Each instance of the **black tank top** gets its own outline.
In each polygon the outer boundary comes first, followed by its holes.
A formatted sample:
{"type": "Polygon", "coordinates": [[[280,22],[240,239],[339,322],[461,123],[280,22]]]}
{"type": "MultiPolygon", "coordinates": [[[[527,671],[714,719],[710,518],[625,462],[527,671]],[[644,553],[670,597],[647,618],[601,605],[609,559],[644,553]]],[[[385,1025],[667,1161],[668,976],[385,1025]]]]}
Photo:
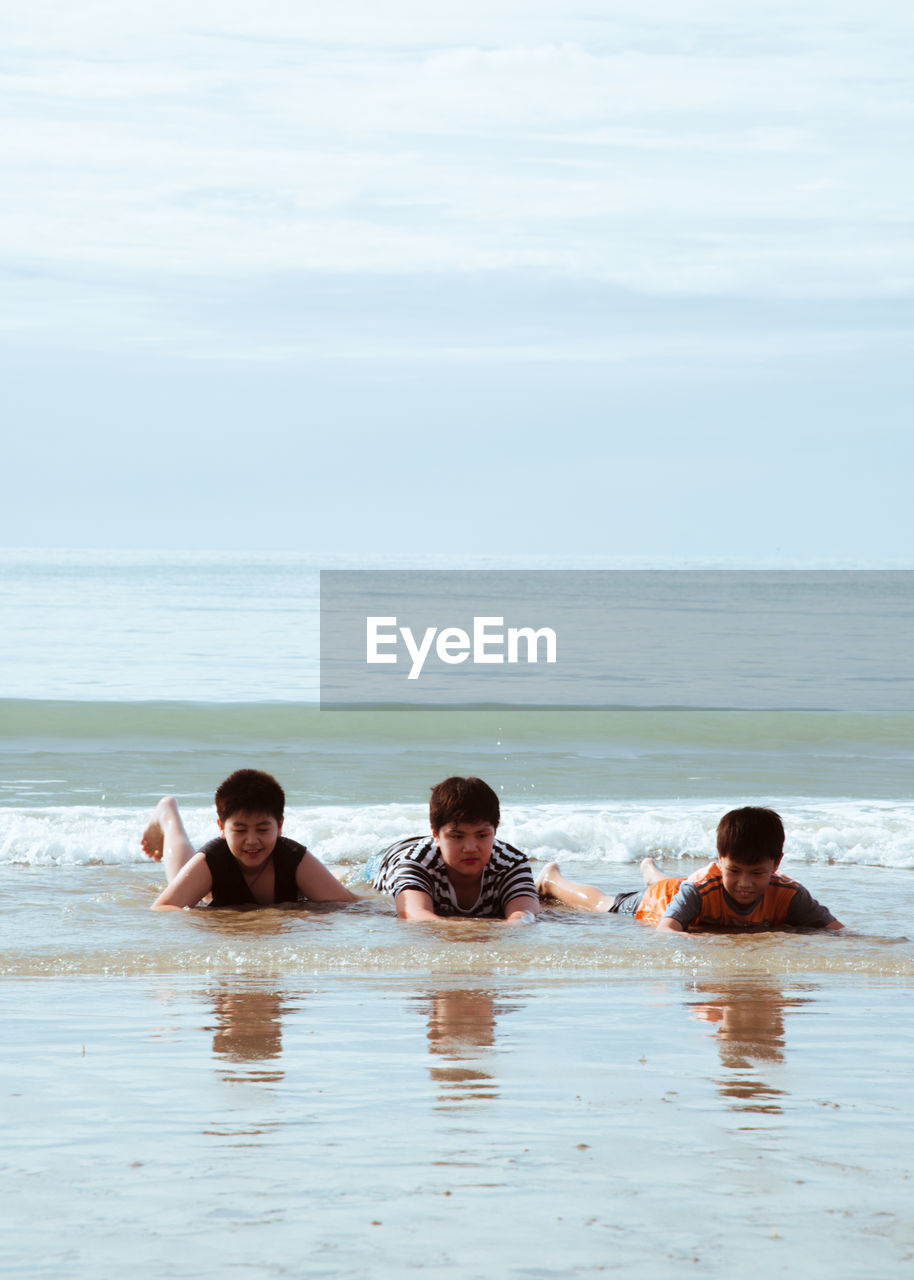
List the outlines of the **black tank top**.
{"type": "MultiPolygon", "coordinates": [[[[204,846],[202,850],[212,876],[212,908],[248,905],[266,905],[257,902],[246,881],[241,867],[223,838],[215,838],[204,846]]],[[[274,891],[273,904],[298,902],[302,897],[296,882],[296,871],[302,859],[308,852],[304,846],[288,838],[279,837],[272,855],[274,870],[274,891]]]]}

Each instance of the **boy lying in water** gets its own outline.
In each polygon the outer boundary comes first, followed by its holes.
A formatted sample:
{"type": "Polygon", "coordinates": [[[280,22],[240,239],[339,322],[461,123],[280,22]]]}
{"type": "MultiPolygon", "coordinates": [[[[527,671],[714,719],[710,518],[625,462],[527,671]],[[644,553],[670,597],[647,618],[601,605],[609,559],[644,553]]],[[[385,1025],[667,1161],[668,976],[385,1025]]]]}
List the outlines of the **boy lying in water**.
{"type": "Polygon", "coordinates": [[[398,917],[408,920],[433,920],[443,918],[502,918],[513,923],[531,923],[540,907],[528,859],[521,851],[495,838],[501,812],[497,795],[481,778],[450,777],[432,788],[429,811],[431,835],[408,837],[389,847],[369,863],[368,872],[375,888],[394,895],[398,917]]]}
{"type": "Polygon", "coordinates": [[[785,837],[780,815],[767,808],[747,807],[725,813],[717,828],[717,861],[688,877],[665,877],[650,857],[640,864],[648,888],[609,897],[596,887],[567,881],[555,862],[547,864],[537,880],[539,896],[588,911],[629,914],[664,931],[713,930],[733,932],[770,930],[786,927],[841,929],[842,925],[798,883],[778,873],[785,837]]]}
{"type": "Polygon", "coordinates": [[[358,900],[304,846],[282,835],[285,795],[280,785],[271,775],[250,768],[234,772],[216,790],[215,801],[221,838],[212,839],[198,853],[190,843],[173,796],[160,800],[142,837],[141,844],[147,856],[164,862],[168,885],[152,905],[155,910],[173,910],[195,906],[210,894],[212,907],[272,905],[302,901],[347,903],[358,900]]]}

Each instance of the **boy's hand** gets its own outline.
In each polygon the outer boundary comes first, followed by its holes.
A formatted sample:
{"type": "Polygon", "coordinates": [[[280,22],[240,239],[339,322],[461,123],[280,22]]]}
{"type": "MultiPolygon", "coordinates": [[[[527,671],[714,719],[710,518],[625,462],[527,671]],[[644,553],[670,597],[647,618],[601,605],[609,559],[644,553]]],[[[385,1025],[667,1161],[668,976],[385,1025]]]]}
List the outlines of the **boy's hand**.
{"type": "Polygon", "coordinates": [[[683,925],[678,921],[671,917],[662,917],[656,927],[658,931],[681,932],[685,931],[683,925]]]}
{"type": "Polygon", "coordinates": [[[540,909],[539,899],[521,895],[512,899],[506,904],[505,913],[506,922],[521,924],[533,924],[540,909]]]}

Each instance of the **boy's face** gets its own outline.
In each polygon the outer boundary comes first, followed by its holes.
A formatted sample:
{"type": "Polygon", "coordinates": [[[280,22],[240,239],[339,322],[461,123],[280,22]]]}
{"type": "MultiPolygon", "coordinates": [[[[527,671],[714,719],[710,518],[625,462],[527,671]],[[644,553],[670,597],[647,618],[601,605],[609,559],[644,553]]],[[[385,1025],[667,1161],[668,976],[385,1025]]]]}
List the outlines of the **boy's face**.
{"type": "Polygon", "coordinates": [[[224,823],[219,822],[219,826],[232,854],[243,868],[255,869],[263,864],[273,851],[282,829],[282,824],[267,812],[251,812],[240,810],[231,814],[224,823]]]}
{"type": "Polygon", "coordinates": [[[758,900],[765,892],[780,863],[768,857],[750,865],[736,862],[729,857],[720,856],[716,859],[721,870],[724,890],[740,905],[747,906],[758,900]]]}
{"type": "Polygon", "coordinates": [[[490,822],[458,822],[448,823],[432,832],[451,879],[467,881],[480,879],[491,857],[496,831],[490,822]]]}

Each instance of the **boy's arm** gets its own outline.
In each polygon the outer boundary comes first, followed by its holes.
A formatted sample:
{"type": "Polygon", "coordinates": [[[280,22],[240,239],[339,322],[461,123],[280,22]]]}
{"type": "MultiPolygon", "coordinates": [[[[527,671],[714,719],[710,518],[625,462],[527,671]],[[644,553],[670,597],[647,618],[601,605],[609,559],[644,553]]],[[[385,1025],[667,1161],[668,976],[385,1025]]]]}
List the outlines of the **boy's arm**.
{"type": "Polygon", "coordinates": [[[540,910],[539,897],[529,861],[525,854],[510,844],[499,842],[510,859],[498,882],[499,894],[505,922],[527,924],[533,923],[540,910]]]}
{"type": "Polygon", "coordinates": [[[195,854],[159,896],[152,905],[152,910],[178,910],[196,905],[212,888],[212,876],[206,861],[205,855],[202,851],[195,854]]]}
{"type": "Polygon", "coordinates": [[[539,912],[540,906],[538,897],[531,897],[527,895],[518,895],[508,901],[505,907],[505,921],[525,924],[532,923],[539,912]]]}
{"type": "Polygon", "coordinates": [[[679,921],[672,917],[664,916],[658,922],[656,926],[658,931],[684,932],[685,928],[679,921]]]}
{"type": "Polygon", "coordinates": [[[315,902],[331,902],[348,903],[358,901],[358,897],[340,883],[332,873],[311,852],[306,852],[296,870],[296,885],[306,899],[315,902]]]}
{"type": "MultiPolygon", "coordinates": [[[[450,923],[455,920],[461,920],[473,917],[445,917],[434,913],[431,895],[416,889],[405,889],[396,895],[396,905],[398,917],[405,920],[435,920],[450,923]]],[[[506,907],[505,921],[518,923],[530,923],[539,910],[538,900],[525,896],[519,896],[509,901],[506,907]]]]}
{"type": "Polygon", "coordinates": [[[835,930],[843,929],[843,925],[835,919],[827,907],[813,899],[809,890],[802,885],[798,885],[794,896],[789,906],[786,922],[788,925],[808,928],[835,930]]]}
{"type": "Polygon", "coordinates": [[[400,919],[409,920],[441,920],[446,919],[434,913],[432,895],[416,889],[405,889],[397,893],[395,898],[397,914],[400,919]]]}

